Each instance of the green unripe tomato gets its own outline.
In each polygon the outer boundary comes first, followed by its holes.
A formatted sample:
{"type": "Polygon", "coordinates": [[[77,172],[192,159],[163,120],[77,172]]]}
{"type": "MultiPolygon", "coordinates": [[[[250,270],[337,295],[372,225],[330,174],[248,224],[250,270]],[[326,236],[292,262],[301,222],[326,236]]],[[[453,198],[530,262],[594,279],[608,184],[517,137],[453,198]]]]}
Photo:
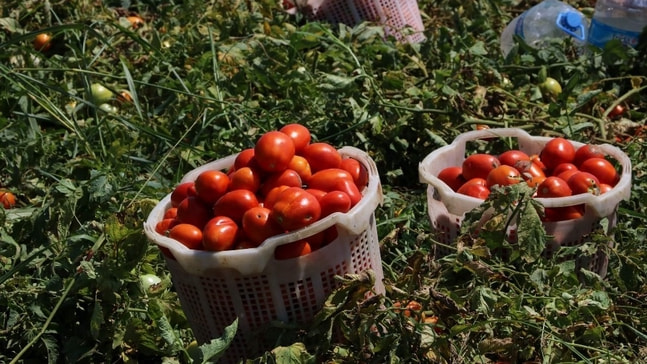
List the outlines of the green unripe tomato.
{"type": "Polygon", "coordinates": [[[160,293],[166,288],[162,281],[162,279],[157,276],[153,274],[145,274],[140,277],[140,283],[141,287],[146,294],[155,296],[160,293]]]}
{"type": "Polygon", "coordinates": [[[115,114],[119,112],[119,108],[115,106],[108,103],[103,103],[99,105],[99,108],[105,112],[111,114],[115,114]]]}
{"type": "Polygon", "coordinates": [[[539,85],[540,88],[543,94],[546,96],[558,97],[562,92],[562,88],[560,83],[556,80],[554,78],[548,77],[547,77],[544,82],[539,85]]]}
{"type": "Polygon", "coordinates": [[[91,84],[91,95],[93,99],[96,104],[101,104],[111,100],[113,96],[113,92],[102,85],[97,83],[91,84]]]}

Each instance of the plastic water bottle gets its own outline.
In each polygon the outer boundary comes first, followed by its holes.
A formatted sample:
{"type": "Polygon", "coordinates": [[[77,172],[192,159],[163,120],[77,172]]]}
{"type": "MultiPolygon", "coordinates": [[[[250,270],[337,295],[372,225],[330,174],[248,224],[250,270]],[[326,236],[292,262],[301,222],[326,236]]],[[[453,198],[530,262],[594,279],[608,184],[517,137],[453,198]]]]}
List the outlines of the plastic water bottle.
{"type": "Polygon", "coordinates": [[[578,10],[567,4],[557,0],[545,0],[526,11],[511,21],[504,30],[501,36],[501,49],[505,57],[514,45],[514,34],[523,39],[529,46],[536,48],[540,48],[546,40],[553,38],[559,38],[572,37],[576,43],[583,47],[586,43],[589,23],[587,18],[578,10]]]}
{"type": "Polygon", "coordinates": [[[618,39],[625,45],[635,48],[638,43],[640,34],[647,24],[647,0],[598,0],[594,11],[588,36],[590,44],[602,48],[609,40],[618,39]]]}

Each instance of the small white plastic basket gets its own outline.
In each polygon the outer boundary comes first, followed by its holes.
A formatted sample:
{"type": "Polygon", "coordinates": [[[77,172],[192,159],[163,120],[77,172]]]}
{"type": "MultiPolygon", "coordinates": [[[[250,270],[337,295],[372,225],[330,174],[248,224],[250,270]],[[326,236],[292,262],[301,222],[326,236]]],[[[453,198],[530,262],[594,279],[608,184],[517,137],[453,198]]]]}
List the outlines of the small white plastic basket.
{"type": "Polygon", "coordinates": [[[424,27],[418,5],[417,0],[309,0],[305,1],[291,0],[306,16],[313,20],[324,20],[334,24],[341,23],[353,26],[365,21],[372,21],[384,25],[386,33],[394,36],[400,41],[406,41],[410,43],[416,43],[425,40],[424,27]]]}
{"type": "MultiPolygon", "coordinates": [[[[347,214],[335,213],[302,229],[269,238],[256,248],[216,252],[192,250],[178,242],[155,232],[155,224],[162,219],[164,212],[170,205],[170,193],[150,213],[144,225],[144,230],[148,239],[166,251],[165,258],[174,286],[198,343],[204,343],[222,335],[225,327],[238,318],[238,334],[220,363],[234,362],[267,349],[258,339],[254,338],[254,333],[274,321],[293,323],[305,323],[312,319],[322,306],[328,296],[338,285],[334,276],[373,270],[376,278],[374,289],[375,294],[384,293],[383,276],[374,212],[383,199],[377,168],[372,160],[364,151],[351,147],[344,147],[339,150],[342,156],[355,158],[366,167],[369,173],[368,185],[362,192],[363,198],[347,214]],[[334,241],[304,256],[285,260],[275,260],[274,255],[275,247],[311,236],[332,226],[336,227],[338,236],[334,241]]],[[[207,164],[189,172],[181,182],[193,181],[204,170],[224,170],[232,165],[236,154],[207,164]]]]}
{"type": "MultiPolygon", "coordinates": [[[[466,156],[466,143],[473,141],[494,138],[513,138],[517,140],[519,149],[529,155],[538,154],[551,137],[532,136],[521,129],[513,128],[501,128],[466,132],[460,135],[450,144],[440,148],[427,155],[419,165],[419,175],[422,182],[428,184],[427,193],[428,213],[437,241],[445,245],[452,245],[457,237],[465,213],[479,206],[482,200],[455,192],[436,176],[443,169],[450,166],[460,166],[466,156]]],[[[543,223],[546,232],[553,237],[546,248],[547,253],[554,252],[562,246],[576,246],[582,244],[584,238],[596,228],[600,219],[607,218],[609,229],[616,225],[617,209],[620,202],[630,197],[631,181],[631,162],[626,154],[619,149],[609,144],[598,145],[603,152],[617,161],[621,167],[620,180],[612,190],[602,195],[582,194],[559,198],[535,198],[548,208],[584,205],[585,214],[580,219],[543,223]]],[[[579,266],[595,272],[604,277],[607,271],[608,257],[601,252],[589,257],[581,257],[578,261],[579,266]]],[[[437,247],[436,256],[446,255],[450,250],[437,247]]],[[[509,238],[514,241],[516,232],[513,230],[509,232],[509,238]]],[[[577,149],[582,143],[570,141],[577,149]]]]}

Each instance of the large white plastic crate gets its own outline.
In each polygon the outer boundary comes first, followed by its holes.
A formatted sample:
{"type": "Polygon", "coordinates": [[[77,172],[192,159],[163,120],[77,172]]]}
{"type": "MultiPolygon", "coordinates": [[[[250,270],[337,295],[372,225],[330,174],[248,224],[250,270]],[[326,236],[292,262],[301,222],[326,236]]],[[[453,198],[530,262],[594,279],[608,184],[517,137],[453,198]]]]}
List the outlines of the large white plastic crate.
{"type": "MultiPolygon", "coordinates": [[[[169,194],[151,211],[144,225],[144,230],[148,239],[165,251],[166,263],[181,304],[197,340],[201,344],[223,335],[225,327],[238,318],[238,332],[233,343],[219,363],[236,363],[242,358],[256,355],[269,348],[255,334],[273,321],[292,323],[308,323],[321,308],[327,297],[339,285],[335,277],[372,270],[375,274],[374,294],[384,293],[383,274],[374,211],[383,199],[381,186],[377,169],[373,161],[365,152],[353,147],[344,147],[339,150],[343,157],[355,158],[366,167],[369,173],[368,185],[362,192],[363,198],[347,214],[335,213],[302,229],[270,238],[256,248],[218,252],[211,252],[189,249],[180,243],[155,232],[155,226],[171,203],[169,194]],[[338,236],[334,241],[307,255],[287,260],[275,260],[274,255],[275,247],[311,236],[333,226],[337,228],[338,236]]],[[[192,181],[204,170],[223,170],[232,165],[236,154],[207,164],[189,172],[181,182],[192,181]]]]}
{"type": "MultiPolygon", "coordinates": [[[[437,241],[447,246],[454,244],[460,230],[460,226],[466,212],[471,211],[482,203],[480,199],[454,192],[449,186],[436,177],[442,169],[451,166],[460,166],[466,157],[466,147],[469,142],[494,138],[515,138],[518,144],[518,149],[530,155],[539,153],[551,137],[533,136],[519,128],[500,128],[466,132],[460,135],[450,144],[435,150],[425,157],[419,165],[419,175],[422,182],[427,184],[428,213],[434,234],[437,241]]],[[[596,228],[603,217],[608,219],[608,230],[616,225],[618,204],[630,197],[631,181],[631,162],[626,154],[616,147],[608,144],[600,144],[600,149],[606,154],[617,161],[621,168],[619,181],[612,190],[602,195],[582,194],[559,198],[535,198],[548,208],[585,205],[585,214],[580,219],[543,223],[546,233],[553,236],[546,247],[546,253],[551,253],[563,246],[576,246],[582,244],[586,236],[596,228]]],[[[602,276],[607,274],[608,257],[601,251],[591,256],[580,256],[577,262],[579,266],[595,272],[602,276]]],[[[451,251],[438,246],[435,251],[438,256],[445,255],[451,251]]],[[[516,231],[514,227],[508,231],[510,241],[516,241],[516,231]]],[[[576,149],[584,144],[570,141],[576,149]]]]}
{"type": "Polygon", "coordinates": [[[305,1],[295,0],[289,1],[296,4],[307,17],[313,20],[324,20],[334,24],[341,23],[353,26],[365,21],[372,21],[383,25],[387,34],[392,35],[401,41],[416,43],[425,40],[423,24],[417,0],[309,0],[305,1]]]}

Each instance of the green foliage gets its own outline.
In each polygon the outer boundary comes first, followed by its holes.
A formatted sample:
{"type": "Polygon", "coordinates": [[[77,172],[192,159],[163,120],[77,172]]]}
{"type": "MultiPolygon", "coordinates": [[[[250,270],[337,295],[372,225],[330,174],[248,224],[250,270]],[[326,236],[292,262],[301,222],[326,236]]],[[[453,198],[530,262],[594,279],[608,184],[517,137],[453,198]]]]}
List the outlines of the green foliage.
{"type": "MultiPolygon", "coordinates": [[[[308,21],[302,16],[283,13],[278,0],[242,1],[106,1],[27,2],[8,0],[0,14],[0,182],[18,196],[18,206],[0,213],[0,362],[202,362],[215,359],[233,339],[235,323],[211,343],[196,344],[161,254],[142,234],[142,222],[152,208],[188,170],[251,145],[261,133],[295,121],[310,127],[315,139],[365,149],[377,163],[384,189],[384,203],[376,211],[387,294],[369,296],[372,274],[340,277],[343,286],[329,297],[313,323],[301,326],[289,324],[268,327],[267,336],[276,346],[250,362],[410,363],[509,362],[638,362],[647,356],[647,251],[645,237],[647,178],[645,43],[631,50],[614,43],[579,54],[568,40],[557,40],[541,50],[519,43],[505,60],[499,50],[499,35],[506,23],[531,2],[502,0],[464,2],[419,0],[427,39],[419,44],[398,43],[375,24],[365,23],[353,27],[308,21]],[[434,149],[449,143],[460,133],[482,126],[523,128],[534,135],[565,136],[576,141],[615,144],[627,153],[633,165],[631,198],[619,204],[616,227],[606,231],[607,219],[579,246],[564,248],[550,258],[541,254],[548,237],[538,221],[542,210],[523,187],[497,190],[483,206],[467,215],[451,255],[433,256],[437,244],[427,214],[426,194],[417,176],[417,164],[434,149]],[[602,249],[610,259],[606,278],[580,268],[574,256],[585,256],[602,249]],[[30,45],[40,31],[54,35],[53,48],[41,54],[30,45]],[[91,96],[91,84],[102,84],[115,94],[107,103],[97,105],[91,96]],[[543,95],[539,86],[548,76],[560,82],[563,91],[557,96],[543,95]],[[155,290],[143,290],[140,277],[151,273],[161,279],[155,290]],[[399,306],[413,300],[421,304],[422,310],[406,316],[399,306]],[[134,29],[124,17],[137,13],[146,24],[134,29]],[[618,104],[627,111],[614,119],[609,113],[618,104]],[[507,238],[508,228],[517,226],[516,243],[507,238]],[[117,97],[124,91],[130,92],[132,102],[117,97]]],[[[590,12],[591,1],[576,1],[572,3],[590,12]]]]}

